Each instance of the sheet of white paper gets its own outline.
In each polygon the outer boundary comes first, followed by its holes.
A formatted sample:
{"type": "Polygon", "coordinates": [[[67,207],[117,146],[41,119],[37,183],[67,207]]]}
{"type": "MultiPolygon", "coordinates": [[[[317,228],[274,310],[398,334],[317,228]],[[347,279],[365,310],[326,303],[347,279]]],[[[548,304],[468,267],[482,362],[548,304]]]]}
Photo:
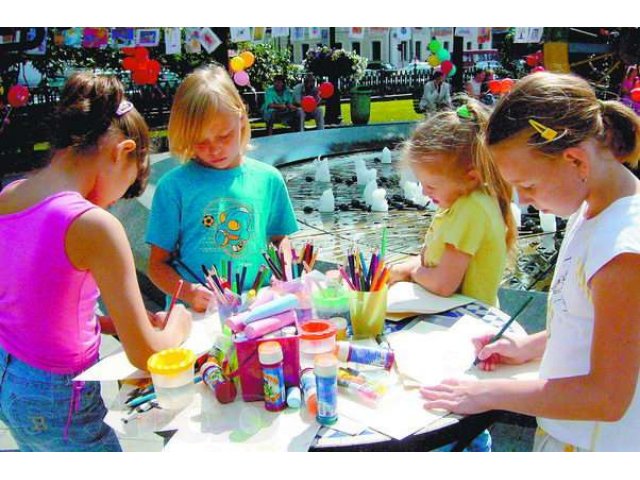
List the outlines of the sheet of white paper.
{"type": "Polygon", "coordinates": [[[344,416],[338,418],[338,422],[329,428],[346,434],[351,436],[358,435],[367,429],[367,426],[360,423],[352,420],[344,416]]]}
{"type": "MultiPolygon", "coordinates": [[[[74,378],[75,381],[101,381],[144,378],[150,377],[148,372],[138,369],[130,363],[121,346],[118,351],[104,358],[81,374],[74,378]]],[[[221,332],[221,327],[217,312],[207,316],[203,314],[193,314],[193,321],[190,335],[184,343],[182,347],[190,349],[198,356],[208,351],[213,345],[216,334],[221,332]]]]}
{"type": "MultiPolygon", "coordinates": [[[[187,452],[191,454],[195,452],[266,452],[307,451],[316,436],[320,426],[304,409],[296,410],[287,410],[277,413],[269,412],[264,409],[262,402],[245,403],[238,399],[231,404],[223,405],[218,403],[213,395],[204,393],[196,398],[201,400],[201,407],[190,408],[191,416],[177,418],[173,425],[178,431],[167,444],[165,450],[171,452],[187,452]]],[[[200,389],[207,389],[204,385],[200,389]]]]}
{"type": "Polygon", "coordinates": [[[407,314],[411,312],[416,313],[432,314],[449,310],[473,302],[473,299],[465,296],[456,294],[449,297],[441,297],[431,293],[420,286],[412,282],[399,282],[394,284],[389,288],[387,302],[387,313],[400,313],[407,314]]]}
{"type": "Polygon", "coordinates": [[[389,389],[383,398],[374,406],[369,406],[350,396],[339,394],[338,403],[338,409],[339,415],[343,415],[353,420],[366,425],[375,430],[390,437],[400,440],[425,427],[448,413],[443,411],[428,411],[423,408],[423,402],[418,389],[405,389],[397,375],[392,371],[389,389]]]}

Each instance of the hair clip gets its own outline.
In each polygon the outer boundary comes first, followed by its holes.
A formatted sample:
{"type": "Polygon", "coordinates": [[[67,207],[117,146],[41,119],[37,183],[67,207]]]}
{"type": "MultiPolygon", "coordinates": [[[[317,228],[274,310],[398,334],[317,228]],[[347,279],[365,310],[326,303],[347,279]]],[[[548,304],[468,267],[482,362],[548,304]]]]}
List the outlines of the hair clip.
{"type": "Polygon", "coordinates": [[[458,107],[456,111],[456,113],[460,118],[471,119],[472,115],[467,105],[463,105],[459,107],[458,107]]]}
{"type": "Polygon", "coordinates": [[[116,112],[116,116],[120,117],[133,109],[133,105],[130,101],[126,100],[122,100],[116,112]]]}
{"type": "Polygon", "coordinates": [[[548,127],[547,127],[533,119],[529,119],[529,123],[545,140],[550,141],[554,140],[558,136],[558,132],[548,127]]]}

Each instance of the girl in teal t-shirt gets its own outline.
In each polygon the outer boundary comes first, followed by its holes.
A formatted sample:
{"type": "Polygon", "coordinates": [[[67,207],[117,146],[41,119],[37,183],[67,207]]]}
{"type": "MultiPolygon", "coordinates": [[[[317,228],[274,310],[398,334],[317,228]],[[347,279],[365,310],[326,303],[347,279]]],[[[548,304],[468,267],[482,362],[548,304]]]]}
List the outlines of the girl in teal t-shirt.
{"type": "Polygon", "coordinates": [[[198,70],[187,77],[176,92],[168,126],[169,145],[171,152],[184,164],[164,175],[156,188],[146,238],[151,247],[149,273],[151,280],[168,295],[174,292],[180,278],[186,281],[180,297],[196,311],[205,311],[213,294],[198,282],[203,277],[201,265],[210,268],[213,264],[220,272],[232,261],[233,277],[246,266],[244,286],[250,287],[262,262],[262,253],[270,242],[279,243],[285,236],[297,231],[297,224],[285,183],[277,169],[244,156],[249,144],[250,128],[244,104],[227,72],[221,67],[213,66],[198,70]]]}

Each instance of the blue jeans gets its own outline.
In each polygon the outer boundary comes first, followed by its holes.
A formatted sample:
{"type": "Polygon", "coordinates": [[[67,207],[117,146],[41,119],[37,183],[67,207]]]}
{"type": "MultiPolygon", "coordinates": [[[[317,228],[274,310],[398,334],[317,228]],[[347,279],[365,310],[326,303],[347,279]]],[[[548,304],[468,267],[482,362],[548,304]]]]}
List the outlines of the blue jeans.
{"type": "Polygon", "coordinates": [[[76,408],[70,417],[70,409],[74,392],[74,375],[59,375],[33,367],[15,358],[0,347],[0,420],[8,426],[14,439],[22,451],[122,451],[115,432],[102,421],[107,412],[100,394],[100,382],[87,382],[80,391],[76,382],[76,408]]]}

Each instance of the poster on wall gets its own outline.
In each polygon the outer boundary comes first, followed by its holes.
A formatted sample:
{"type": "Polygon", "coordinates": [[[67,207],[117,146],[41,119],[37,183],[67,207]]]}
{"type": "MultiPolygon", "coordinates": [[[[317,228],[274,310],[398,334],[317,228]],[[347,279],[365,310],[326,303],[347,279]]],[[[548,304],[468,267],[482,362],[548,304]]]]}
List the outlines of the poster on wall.
{"type": "Polygon", "coordinates": [[[185,51],[188,53],[197,54],[201,52],[202,46],[200,39],[200,28],[185,28],[185,51]]]}
{"type": "Polygon", "coordinates": [[[159,45],[160,39],[160,28],[150,28],[148,29],[142,28],[136,30],[136,46],[155,47],[159,45]]]}
{"type": "Polygon", "coordinates": [[[456,27],[455,30],[455,35],[457,36],[461,36],[467,38],[474,38],[474,40],[477,36],[477,28],[475,27],[456,27]]]}
{"type": "Polygon", "coordinates": [[[477,32],[477,42],[478,44],[489,43],[491,42],[491,28],[489,27],[478,27],[477,32]]]}
{"type": "MultiPolygon", "coordinates": [[[[26,51],[27,54],[32,55],[45,55],[46,51],[48,33],[48,29],[46,27],[44,30],[45,32],[44,37],[40,45],[32,49],[26,51]]],[[[31,27],[27,33],[27,41],[30,41],[36,38],[36,29],[31,27]]]]}
{"type": "Polygon", "coordinates": [[[529,27],[516,27],[515,32],[513,43],[528,43],[529,41],[529,27]]]}
{"type": "Polygon", "coordinates": [[[175,55],[181,53],[181,33],[180,28],[164,28],[165,50],[166,55],[175,55]]]}
{"type": "Polygon", "coordinates": [[[64,38],[64,44],[69,47],[80,48],[82,45],[82,28],[78,27],[70,28],[64,30],[63,34],[64,38]]]}
{"type": "Polygon", "coordinates": [[[109,38],[109,32],[107,28],[94,28],[88,27],[84,28],[83,35],[82,46],[85,48],[103,48],[107,46],[109,38]]]}
{"type": "Polygon", "coordinates": [[[111,30],[110,41],[111,45],[116,48],[120,48],[131,47],[135,46],[135,32],[134,28],[114,28],[111,30]]]}
{"type": "Polygon", "coordinates": [[[309,27],[308,30],[308,38],[311,40],[317,40],[321,39],[321,28],[319,27],[309,27]]]}
{"type": "Polygon", "coordinates": [[[251,27],[230,27],[230,37],[232,42],[252,41],[251,32],[251,27]]]}
{"type": "Polygon", "coordinates": [[[305,36],[305,27],[292,27],[291,32],[291,41],[300,41],[304,40],[305,36]]]}
{"type": "Polygon", "coordinates": [[[349,37],[353,39],[363,39],[364,37],[364,27],[350,27],[349,37]]]}
{"type": "Polygon", "coordinates": [[[210,27],[203,27],[200,31],[199,39],[202,46],[206,51],[210,54],[218,48],[222,43],[219,37],[212,31],[210,27]]]}
{"type": "Polygon", "coordinates": [[[264,41],[266,32],[266,27],[253,27],[253,41],[257,43],[261,43],[264,41]]]}
{"type": "Polygon", "coordinates": [[[274,38],[285,37],[289,35],[289,27],[271,27],[271,34],[272,38],[274,38]]]}

